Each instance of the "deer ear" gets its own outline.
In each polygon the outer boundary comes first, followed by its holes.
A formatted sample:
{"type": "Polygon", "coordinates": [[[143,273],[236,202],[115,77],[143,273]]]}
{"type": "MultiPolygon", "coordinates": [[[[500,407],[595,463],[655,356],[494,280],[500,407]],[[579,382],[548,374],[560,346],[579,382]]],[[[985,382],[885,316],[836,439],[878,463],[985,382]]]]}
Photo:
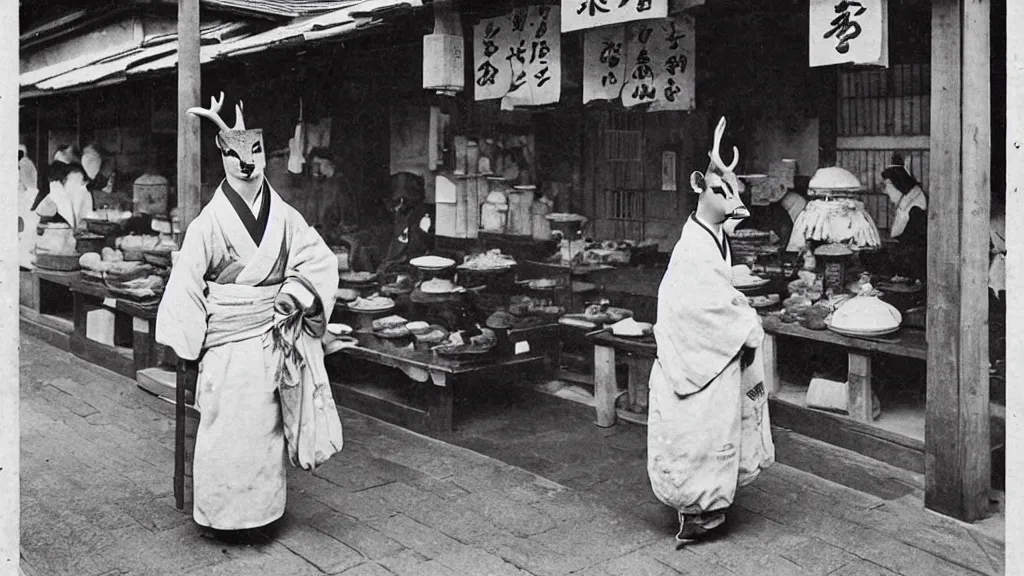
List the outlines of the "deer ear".
{"type": "Polygon", "coordinates": [[[693,192],[699,194],[703,193],[706,189],[706,183],[704,174],[698,171],[694,171],[691,175],[690,180],[691,187],[693,192]]]}

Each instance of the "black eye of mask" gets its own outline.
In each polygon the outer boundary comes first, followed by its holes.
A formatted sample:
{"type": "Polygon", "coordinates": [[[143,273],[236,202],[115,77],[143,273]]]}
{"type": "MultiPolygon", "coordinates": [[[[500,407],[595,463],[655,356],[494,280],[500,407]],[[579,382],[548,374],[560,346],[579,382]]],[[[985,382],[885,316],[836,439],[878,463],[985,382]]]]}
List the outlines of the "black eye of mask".
{"type": "Polygon", "coordinates": [[[711,189],[713,193],[719,195],[727,200],[732,196],[727,191],[726,187],[713,186],[711,189]]]}
{"type": "Polygon", "coordinates": [[[259,142],[257,142],[253,144],[252,151],[255,154],[261,153],[263,151],[259,142]]]}

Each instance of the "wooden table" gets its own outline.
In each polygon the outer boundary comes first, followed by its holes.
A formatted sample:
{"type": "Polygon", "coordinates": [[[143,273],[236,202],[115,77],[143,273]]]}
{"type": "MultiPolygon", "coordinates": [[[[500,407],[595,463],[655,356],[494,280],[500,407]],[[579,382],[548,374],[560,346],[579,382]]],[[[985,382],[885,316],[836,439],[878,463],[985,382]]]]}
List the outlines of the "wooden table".
{"type": "Polygon", "coordinates": [[[70,285],[79,279],[80,272],[51,271],[39,268],[31,269],[21,268],[20,273],[19,299],[20,303],[21,327],[28,333],[64,350],[70,350],[70,337],[73,332],[73,323],[70,317],[73,311],[70,285]]]}
{"type": "Polygon", "coordinates": [[[851,418],[863,422],[872,422],[872,383],[871,354],[882,354],[923,360],[927,360],[927,347],[924,330],[905,328],[892,335],[873,339],[849,337],[827,330],[811,330],[794,323],[784,323],[773,317],[765,317],[763,324],[765,335],[762,352],[765,369],[765,384],[770,394],[775,394],[780,388],[776,340],[778,336],[815,341],[846,348],[849,363],[848,372],[848,412],[851,418]]]}
{"type": "Polygon", "coordinates": [[[102,366],[127,377],[135,379],[137,371],[157,365],[160,357],[155,337],[157,306],[153,305],[146,306],[125,299],[111,297],[106,288],[98,283],[77,280],[70,285],[74,300],[74,332],[71,337],[72,352],[84,359],[102,366]],[[129,356],[119,349],[87,338],[87,314],[91,308],[97,308],[96,300],[100,300],[103,307],[132,319],[132,352],[129,356]]]}
{"type": "Polygon", "coordinates": [[[628,391],[631,408],[635,411],[643,411],[647,410],[650,373],[657,354],[657,347],[654,337],[632,338],[617,337],[608,332],[602,332],[589,337],[594,346],[594,371],[595,405],[597,416],[596,424],[600,427],[611,427],[617,422],[616,401],[619,394],[616,373],[616,358],[617,350],[625,353],[628,372],[628,391]]]}
{"type": "Polygon", "coordinates": [[[342,350],[327,357],[328,368],[332,371],[339,357],[355,358],[402,371],[414,381],[432,385],[425,387],[426,406],[411,406],[347,385],[332,376],[332,384],[338,392],[339,403],[381,419],[418,431],[447,433],[452,431],[453,399],[453,385],[455,381],[464,381],[484,374],[516,369],[543,363],[545,357],[540,351],[530,351],[522,354],[500,355],[495,352],[482,355],[457,358],[441,357],[430,351],[415,349],[404,340],[399,343],[382,339],[370,334],[356,334],[360,345],[342,350]]]}

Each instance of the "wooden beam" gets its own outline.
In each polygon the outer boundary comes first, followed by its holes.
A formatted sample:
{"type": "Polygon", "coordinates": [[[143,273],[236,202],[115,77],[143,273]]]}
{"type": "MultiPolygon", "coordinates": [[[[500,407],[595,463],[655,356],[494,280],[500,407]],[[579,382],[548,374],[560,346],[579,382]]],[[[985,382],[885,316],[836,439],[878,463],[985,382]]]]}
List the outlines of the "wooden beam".
{"type": "Polygon", "coordinates": [[[200,123],[198,118],[192,117],[186,113],[187,108],[200,106],[201,88],[200,61],[200,25],[199,0],[178,0],[178,136],[177,187],[179,215],[182,232],[186,229],[189,223],[199,214],[201,202],[200,195],[201,174],[200,169],[200,123]]]}
{"type": "Polygon", "coordinates": [[[990,507],[991,471],[990,424],[988,288],[989,254],[991,218],[992,125],[991,120],[991,35],[990,24],[991,0],[965,0],[963,6],[962,160],[962,173],[960,281],[960,432],[962,436],[959,459],[963,477],[963,520],[972,521],[988,516],[990,507]]]}
{"type": "MultiPolygon", "coordinates": [[[[0,575],[17,574],[20,566],[20,505],[19,354],[19,243],[14,214],[9,212],[8,225],[0,227],[0,330],[7,335],[0,339],[0,434],[0,519],[0,575]]],[[[0,84],[0,126],[4,126],[0,140],[0,181],[7,183],[17,182],[18,176],[17,152],[19,140],[19,89],[16,81],[7,81],[0,84]]],[[[17,34],[9,33],[0,38],[0,76],[10,79],[17,78],[19,71],[19,50],[17,34]]],[[[18,29],[19,11],[14,2],[0,3],[0,21],[7,22],[8,30],[18,29]]],[[[8,189],[13,193],[14,185],[10,184],[8,189]]]]}
{"type": "Polygon", "coordinates": [[[965,63],[989,62],[988,0],[934,0],[932,6],[931,153],[928,265],[928,370],[926,436],[926,507],[971,523],[987,514],[990,472],[987,353],[987,286],[990,150],[989,71],[987,65],[965,67],[965,63]]]}
{"type": "MultiPolygon", "coordinates": [[[[1008,246],[1024,247],[1024,141],[1024,37],[1017,28],[1024,19],[1024,2],[1011,0],[1006,2],[1007,83],[1006,88],[1007,117],[1006,132],[1006,241],[1008,246]]],[[[1024,420],[1018,416],[1024,404],[1024,389],[1020,386],[1006,386],[1006,404],[1008,411],[1006,438],[1024,438],[1024,420]]],[[[1006,345],[1007,371],[1006,376],[1007,382],[1021,382],[1024,377],[1024,364],[1020,360],[1024,355],[1024,341],[1020,338],[1007,338],[1006,345]]],[[[1020,294],[1024,277],[1024,254],[1019,248],[1007,253],[1007,294],[1020,294]]],[[[1024,303],[1018,298],[1007,298],[1006,311],[1006,334],[1024,334],[1024,303]]],[[[1006,534],[1024,534],[1024,499],[1010,498],[1006,506],[1006,534]]],[[[1024,477],[1024,464],[1019,443],[1011,443],[1007,450],[1006,477],[1012,479],[1024,477]]],[[[1007,566],[1024,566],[1024,547],[1016,545],[1007,548],[1007,566]]]]}

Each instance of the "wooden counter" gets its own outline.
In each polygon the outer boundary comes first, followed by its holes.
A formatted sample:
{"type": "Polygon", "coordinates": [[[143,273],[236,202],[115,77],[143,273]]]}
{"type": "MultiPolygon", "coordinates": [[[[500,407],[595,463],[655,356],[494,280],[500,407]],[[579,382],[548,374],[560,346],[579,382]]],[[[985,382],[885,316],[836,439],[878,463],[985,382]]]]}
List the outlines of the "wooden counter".
{"type": "Polygon", "coordinates": [[[21,268],[20,273],[19,291],[20,313],[20,326],[25,333],[43,340],[63,350],[70,351],[70,337],[74,330],[72,296],[69,286],[80,278],[80,272],[51,271],[38,268],[30,269],[21,268]]]}
{"type": "Polygon", "coordinates": [[[543,364],[545,357],[539,350],[518,354],[499,354],[495,351],[480,355],[455,358],[441,357],[430,351],[412,348],[410,339],[388,340],[369,334],[358,334],[359,346],[347,348],[328,356],[326,360],[333,387],[336,391],[338,403],[377,418],[421,432],[447,433],[452,431],[453,411],[453,386],[456,381],[463,382],[488,374],[543,364]],[[400,370],[412,380],[425,385],[419,389],[426,398],[425,405],[418,406],[357,386],[346,384],[339,375],[343,368],[339,363],[344,358],[357,359],[400,370]]]}
{"type": "Polygon", "coordinates": [[[70,286],[74,302],[74,332],[71,338],[71,349],[77,356],[135,380],[137,371],[155,366],[161,362],[155,338],[157,305],[144,305],[125,299],[111,297],[107,289],[98,283],[76,280],[70,286]],[[87,338],[88,311],[104,307],[123,319],[131,319],[131,348],[112,346],[87,338]]]}

